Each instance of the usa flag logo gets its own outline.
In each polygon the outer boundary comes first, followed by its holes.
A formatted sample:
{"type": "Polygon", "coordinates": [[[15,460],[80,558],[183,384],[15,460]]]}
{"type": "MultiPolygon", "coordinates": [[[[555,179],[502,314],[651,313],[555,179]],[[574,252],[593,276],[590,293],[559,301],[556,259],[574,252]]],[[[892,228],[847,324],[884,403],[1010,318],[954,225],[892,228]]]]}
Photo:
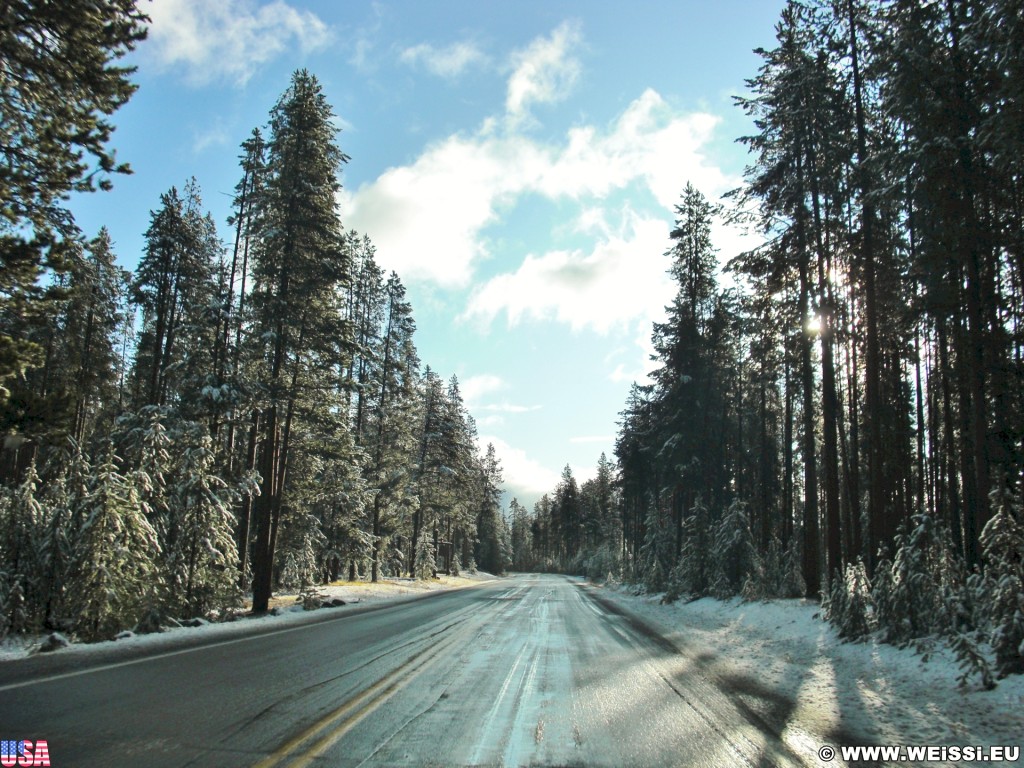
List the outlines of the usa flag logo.
{"type": "Polygon", "coordinates": [[[48,768],[50,764],[47,740],[32,741],[28,740],[0,740],[0,765],[4,768],[11,768],[15,766],[22,768],[32,768],[36,766],[48,768]]]}

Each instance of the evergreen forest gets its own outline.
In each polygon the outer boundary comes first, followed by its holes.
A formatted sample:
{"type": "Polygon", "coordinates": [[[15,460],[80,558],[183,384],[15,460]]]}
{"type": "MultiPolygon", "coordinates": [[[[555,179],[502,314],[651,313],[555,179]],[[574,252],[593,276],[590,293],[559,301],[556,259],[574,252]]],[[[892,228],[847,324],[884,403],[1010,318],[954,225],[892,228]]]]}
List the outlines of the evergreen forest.
{"type": "Polygon", "coordinates": [[[380,269],[371,236],[344,229],[336,203],[346,162],[334,116],[313,73],[296,71],[266,120],[240,143],[232,217],[222,226],[205,211],[198,183],[186,178],[153,201],[144,249],[132,274],[119,267],[108,233],[81,233],[67,204],[69,193],[102,192],[129,168],[114,157],[111,116],[136,90],[122,58],[144,40],[147,19],[133,0],[69,0],[61,5],[11,0],[0,14],[0,423],[0,634],[60,629],[84,639],[107,639],[152,611],[178,617],[227,615],[251,590],[253,612],[266,612],[273,591],[339,580],[458,573],[460,569],[555,571],[634,583],[667,599],[799,597],[816,601],[845,639],[873,636],[901,645],[942,637],[983,683],[1024,669],[1024,8],[1017,0],[789,0],[737,106],[751,120],[744,184],[716,202],[682,179],[664,260],[677,294],[652,332],[654,373],[630,389],[620,414],[613,458],[601,455],[592,479],[579,483],[567,465],[557,486],[530,510],[515,499],[502,509],[502,468],[492,445],[482,451],[457,380],[432,369],[416,352],[414,313],[399,275],[380,269]],[[720,253],[712,245],[711,226],[721,218],[759,234],[761,245],[745,253],[720,253]]]}
{"type": "Polygon", "coordinates": [[[562,570],[635,582],[672,600],[682,597],[803,597],[821,601],[824,613],[846,639],[874,636],[901,645],[941,636],[953,645],[968,675],[991,685],[993,675],[1024,672],[1024,510],[1021,502],[1024,425],[1024,121],[1024,15],[1020,2],[814,0],[788,3],[776,26],[776,46],[757,52],[762,62],[736,106],[751,117],[755,131],[739,139],[750,151],[743,185],[716,203],[688,184],[678,202],[665,265],[678,290],[664,320],[652,329],[655,368],[649,383],[633,385],[619,417],[614,465],[602,454],[594,478],[579,485],[569,469],[531,513],[514,503],[510,522],[515,567],[562,570]],[[744,254],[718,254],[710,239],[716,216],[757,230],[764,244],[744,254]],[[986,644],[992,649],[994,671],[978,649],[986,644]]]}
{"type": "Polygon", "coordinates": [[[106,230],[87,239],[63,204],[68,192],[108,188],[111,176],[130,169],[113,161],[108,115],[132,96],[131,70],[116,63],[144,37],[146,18],[132,1],[53,3],[15,2],[0,37],[4,62],[2,146],[0,248],[0,395],[3,493],[0,499],[0,605],[3,634],[58,628],[84,639],[106,639],[152,613],[179,618],[228,615],[251,589],[253,612],[266,612],[274,588],[305,588],[331,580],[459,572],[463,568],[504,572],[508,556],[507,532],[500,508],[501,468],[492,446],[482,453],[455,377],[444,378],[418,358],[412,309],[400,278],[379,268],[370,237],[342,228],[335,203],[344,163],[333,115],[315,75],[298,70],[262,126],[241,143],[232,217],[223,236],[207,212],[194,178],[154,200],[143,253],[133,274],[119,267],[106,230]],[[74,55],[75,69],[66,70],[62,57],[74,55]]]}

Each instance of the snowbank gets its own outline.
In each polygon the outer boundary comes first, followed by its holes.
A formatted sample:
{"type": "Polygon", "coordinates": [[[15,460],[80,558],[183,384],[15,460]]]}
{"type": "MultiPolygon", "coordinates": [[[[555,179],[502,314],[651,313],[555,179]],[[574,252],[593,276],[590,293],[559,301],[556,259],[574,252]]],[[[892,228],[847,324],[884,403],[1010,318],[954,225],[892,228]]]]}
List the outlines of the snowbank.
{"type": "Polygon", "coordinates": [[[719,601],[708,598],[688,603],[660,604],[660,595],[634,595],[625,587],[600,588],[599,595],[641,618],[702,661],[707,672],[741,693],[744,702],[769,719],[785,712],[785,720],[799,723],[821,737],[836,736],[836,743],[875,745],[1024,745],[1024,677],[1004,678],[992,692],[973,687],[961,690],[956,683],[959,671],[954,655],[943,645],[924,655],[871,641],[857,644],[841,643],[831,626],[819,617],[819,605],[801,600],[778,600],[763,602],[719,601]]]}
{"type": "MultiPolygon", "coordinates": [[[[151,634],[122,633],[121,639],[87,644],[74,643],[55,652],[62,654],[110,653],[119,649],[134,650],[147,646],[155,648],[180,642],[183,637],[197,637],[199,632],[204,639],[214,639],[247,633],[257,628],[283,626],[316,620],[328,611],[343,611],[358,606],[372,605],[434,592],[455,589],[496,578],[492,575],[484,572],[456,577],[442,576],[432,581],[392,578],[383,579],[376,584],[368,582],[338,582],[317,587],[317,591],[326,601],[343,600],[346,606],[309,611],[304,610],[298,592],[278,592],[271,601],[271,613],[256,617],[240,611],[234,621],[218,623],[198,622],[199,626],[182,626],[151,634]]],[[[23,658],[38,652],[49,635],[9,637],[0,644],[0,662],[23,658]]],[[[246,604],[251,606],[251,598],[246,604]]]]}

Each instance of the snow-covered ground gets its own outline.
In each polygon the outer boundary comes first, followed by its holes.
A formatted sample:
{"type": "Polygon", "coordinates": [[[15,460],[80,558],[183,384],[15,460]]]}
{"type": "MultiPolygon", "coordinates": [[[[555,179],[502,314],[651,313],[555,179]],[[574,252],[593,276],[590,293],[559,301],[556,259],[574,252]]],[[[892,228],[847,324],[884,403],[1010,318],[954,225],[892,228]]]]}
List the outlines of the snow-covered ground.
{"type": "Polygon", "coordinates": [[[756,602],[701,600],[662,605],[659,595],[634,595],[627,587],[600,587],[598,594],[634,614],[702,659],[708,672],[735,690],[751,690],[751,707],[789,708],[791,721],[805,724],[818,735],[836,734],[851,744],[873,745],[1020,746],[1024,753],[1024,676],[1014,676],[1001,680],[993,691],[984,691],[974,682],[964,691],[957,686],[959,670],[953,653],[940,643],[926,655],[871,641],[857,644],[841,643],[830,625],[818,617],[819,605],[797,599],[756,602]]]}
{"type": "MultiPolygon", "coordinates": [[[[327,611],[344,611],[432,592],[462,588],[483,581],[494,579],[493,575],[483,572],[455,577],[442,576],[430,581],[406,579],[383,579],[376,584],[368,582],[339,582],[318,587],[317,592],[326,600],[339,599],[345,601],[345,606],[308,611],[304,610],[297,593],[280,592],[271,599],[271,613],[256,618],[239,610],[237,620],[220,623],[201,623],[199,627],[185,626],[145,635],[128,633],[122,639],[88,644],[74,643],[55,652],[62,654],[108,653],[120,649],[135,649],[145,646],[157,647],[176,643],[201,631],[205,640],[242,634],[251,631],[256,627],[282,627],[322,618],[327,611]]],[[[48,635],[8,637],[0,645],[0,662],[22,658],[37,652],[48,635]]]]}

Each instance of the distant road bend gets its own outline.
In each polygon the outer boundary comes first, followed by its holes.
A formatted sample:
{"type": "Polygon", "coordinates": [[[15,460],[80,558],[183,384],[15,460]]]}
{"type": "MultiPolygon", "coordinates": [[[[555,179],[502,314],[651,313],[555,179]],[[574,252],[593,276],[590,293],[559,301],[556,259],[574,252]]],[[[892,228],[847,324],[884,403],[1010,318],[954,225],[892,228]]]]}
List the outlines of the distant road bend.
{"type": "Polygon", "coordinates": [[[70,668],[56,656],[0,664],[0,737],[47,739],[53,768],[73,766],[187,766],[281,768],[308,766],[723,766],[816,765],[813,741],[787,726],[784,739],[747,706],[740,695],[719,689],[700,670],[700,663],[600,601],[580,582],[560,576],[522,575],[469,588],[304,625],[121,662],[88,660],[70,668]]]}

